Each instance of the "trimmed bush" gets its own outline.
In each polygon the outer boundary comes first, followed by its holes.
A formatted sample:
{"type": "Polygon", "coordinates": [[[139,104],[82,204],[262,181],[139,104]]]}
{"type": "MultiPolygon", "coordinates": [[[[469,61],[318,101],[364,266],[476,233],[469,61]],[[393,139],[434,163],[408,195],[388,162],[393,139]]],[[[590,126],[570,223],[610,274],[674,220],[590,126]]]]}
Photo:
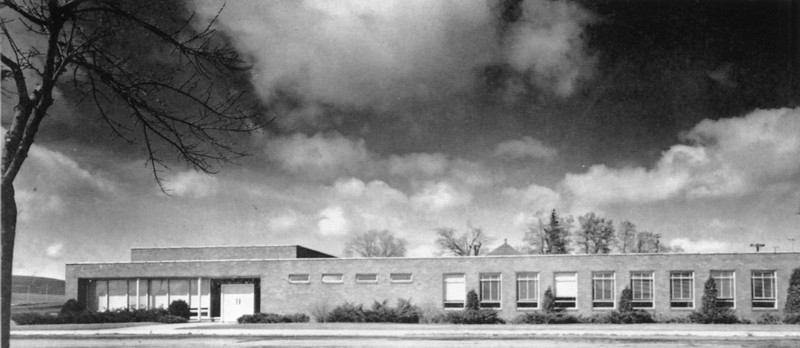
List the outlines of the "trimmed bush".
{"type": "Polygon", "coordinates": [[[188,319],[183,317],[171,315],[167,315],[160,318],[158,320],[159,323],[170,324],[183,323],[187,323],[188,319]]]}
{"type": "Polygon", "coordinates": [[[763,315],[756,321],[757,324],[766,325],[776,324],[780,324],[782,321],[781,317],[771,313],[767,313],[763,315]]]}
{"type": "Polygon", "coordinates": [[[650,323],[654,323],[655,321],[649,312],[641,310],[628,311],[630,312],[613,311],[601,314],[597,314],[584,320],[584,322],[592,323],[613,324],[627,324],[650,323]]]}
{"type": "Polygon", "coordinates": [[[445,320],[447,323],[458,324],[502,324],[506,322],[503,319],[499,317],[498,312],[490,309],[482,309],[478,310],[468,309],[467,310],[455,311],[450,311],[445,314],[445,320]]]}
{"type": "Polygon", "coordinates": [[[401,323],[419,323],[422,316],[422,312],[420,308],[412,304],[410,300],[402,299],[398,299],[397,306],[394,308],[388,306],[386,301],[381,302],[375,301],[370,309],[364,309],[362,304],[356,305],[348,303],[335,307],[327,316],[325,320],[329,322],[378,322],[401,323]]]}
{"type": "Polygon", "coordinates": [[[125,309],[101,312],[96,312],[87,310],[73,299],[67,301],[62,307],[59,314],[55,315],[36,313],[20,313],[12,316],[12,318],[17,324],[22,325],[59,324],[92,323],[111,323],[134,322],[156,322],[169,323],[186,322],[185,317],[180,320],[172,318],[166,318],[169,314],[167,310],[161,308],[157,309],[137,309],[133,310],[125,309]]]}
{"type": "Polygon", "coordinates": [[[788,324],[800,324],[800,313],[794,313],[792,314],[786,314],[783,319],[783,323],[788,324]]]}
{"type": "Polygon", "coordinates": [[[60,311],[60,315],[68,315],[72,314],[79,313],[86,311],[86,307],[81,303],[75,299],[69,299],[62,305],[60,311]]]}
{"type": "Polygon", "coordinates": [[[517,316],[512,322],[518,324],[570,324],[579,323],[582,321],[579,317],[561,312],[531,312],[517,316]]]}
{"type": "Polygon", "coordinates": [[[237,319],[237,322],[241,324],[244,323],[302,323],[307,322],[311,319],[307,315],[303,314],[290,314],[286,315],[271,313],[258,313],[251,315],[245,315],[237,319]]]}
{"type": "Polygon", "coordinates": [[[326,319],[327,322],[365,322],[366,320],[363,305],[355,305],[347,302],[343,304],[338,306],[331,310],[326,319]]]}
{"type": "Polygon", "coordinates": [[[180,317],[188,320],[191,314],[190,306],[185,301],[181,300],[176,300],[169,304],[168,311],[169,315],[174,316],[180,317]]]}
{"type": "Polygon", "coordinates": [[[800,314],[800,267],[794,269],[790,278],[789,285],[787,292],[787,298],[784,310],[784,314],[800,314]]]}
{"type": "Polygon", "coordinates": [[[545,313],[552,313],[556,311],[555,302],[555,298],[551,289],[551,287],[548,287],[545,292],[544,295],[542,303],[542,308],[545,313]]]}

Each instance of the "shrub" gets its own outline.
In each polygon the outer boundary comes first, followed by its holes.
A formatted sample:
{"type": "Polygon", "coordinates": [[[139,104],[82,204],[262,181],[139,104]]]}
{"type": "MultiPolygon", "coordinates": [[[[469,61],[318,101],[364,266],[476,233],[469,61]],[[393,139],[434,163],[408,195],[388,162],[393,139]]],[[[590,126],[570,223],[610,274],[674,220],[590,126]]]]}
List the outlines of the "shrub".
{"type": "Polygon", "coordinates": [[[512,322],[519,324],[567,324],[580,323],[581,319],[573,315],[561,312],[531,312],[517,316],[512,322]]]}
{"type": "Polygon", "coordinates": [[[472,310],[474,309],[466,309],[466,310],[446,312],[445,321],[454,324],[502,324],[506,322],[503,319],[499,317],[498,312],[494,310],[488,309],[472,310]]]}
{"type": "Polygon", "coordinates": [[[185,301],[181,300],[176,300],[171,302],[168,307],[168,311],[169,315],[174,316],[180,317],[184,318],[188,320],[191,314],[190,306],[185,301]]]}
{"type": "Polygon", "coordinates": [[[594,315],[586,319],[585,321],[591,323],[614,324],[627,324],[650,323],[654,323],[655,321],[649,312],[641,310],[634,310],[629,312],[613,311],[594,315]]]}
{"type": "Polygon", "coordinates": [[[317,322],[326,322],[328,316],[330,312],[329,304],[325,301],[318,301],[311,305],[310,312],[317,322]]]}
{"type": "Polygon", "coordinates": [[[180,316],[168,315],[166,316],[160,317],[158,320],[159,323],[171,324],[180,323],[184,323],[188,322],[188,319],[180,316]]]}
{"type": "Polygon", "coordinates": [[[551,313],[556,311],[555,302],[555,298],[552,291],[550,287],[548,287],[544,293],[544,297],[542,303],[542,308],[545,313],[551,313]]]}
{"type": "Polygon", "coordinates": [[[60,311],[60,315],[67,315],[76,313],[80,313],[86,311],[86,309],[84,305],[75,299],[69,299],[62,305],[60,311]]]}
{"type": "Polygon", "coordinates": [[[791,314],[786,314],[784,317],[783,322],[786,324],[800,324],[800,313],[793,313],[791,314]]]}
{"type": "Polygon", "coordinates": [[[422,306],[420,310],[420,314],[419,323],[438,324],[447,323],[446,316],[446,312],[439,306],[435,304],[429,303],[422,306]]]}
{"type": "Polygon", "coordinates": [[[627,285],[623,290],[620,296],[619,305],[619,311],[623,313],[627,313],[634,310],[632,302],[632,291],[627,285]]]}
{"type": "Polygon", "coordinates": [[[784,310],[785,314],[795,314],[800,313],[800,267],[794,269],[790,278],[789,285],[787,292],[787,298],[784,310]]]}
{"type": "Polygon", "coordinates": [[[773,324],[778,324],[782,322],[781,317],[771,313],[767,313],[758,318],[756,322],[758,324],[770,325],[773,324]]]}
{"type": "Polygon", "coordinates": [[[477,294],[474,290],[470,290],[467,294],[466,299],[466,304],[465,309],[468,310],[479,310],[480,308],[480,302],[477,294]]]}
{"type": "Polygon", "coordinates": [[[62,323],[60,317],[58,316],[41,313],[20,313],[11,315],[11,319],[19,325],[31,325],[54,324],[58,324],[62,323]]]}
{"type": "Polygon", "coordinates": [[[244,315],[238,318],[236,322],[240,323],[297,323],[308,322],[310,318],[304,314],[292,314],[284,315],[272,313],[258,313],[251,315],[244,315]]]}
{"type": "Polygon", "coordinates": [[[348,302],[336,307],[332,310],[331,310],[326,319],[327,322],[366,322],[365,314],[362,305],[355,305],[348,302]]]}
{"type": "Polygon", "coordinates": [[[364,316],[366,322],[395,322],[397,318],[394,310],[387,306],[388,299],[382,302],[374,301],[374,302],[370,310],[365,311],[364,316]]]}
{"type": "Polygon", "coordinates": [[[400,323],[419,323],[422,316],[422,310],[417,306],[412,304],[410,299],[398,299],[396,308],[394,309],[395,313],[395,322],[400,323]]]}

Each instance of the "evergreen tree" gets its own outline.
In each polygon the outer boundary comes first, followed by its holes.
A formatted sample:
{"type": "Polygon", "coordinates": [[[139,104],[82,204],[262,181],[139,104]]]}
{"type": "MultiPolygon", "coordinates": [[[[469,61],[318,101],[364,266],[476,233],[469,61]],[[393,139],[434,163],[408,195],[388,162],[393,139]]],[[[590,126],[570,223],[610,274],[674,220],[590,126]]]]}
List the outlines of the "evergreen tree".
{"type": "Polygon", "coordinates": [[[624,313],[628,313],[633,311],[632,296],[632,291],[627,285],[623,290],[620,297],[619,304],[619,312],[624,313]]]}
{"type": "Polygon", "coordinates": [[[709,277],[704,286],[704,291],[702,299],[701,313],[710,317],[713,318],[718,311],[717,302],[718,291],[715,282],[713,278],[709,277]]]}
{"type": "Polygon", "coordinates": [[[568,230],[563,225],[555,209],[551,213],[550,221],[548,225],[545,229],[547,246],[545,250],[547,254],[568,254],[567,246],[568,230]]]}
{"type": "Polygon", "coordinates": [[[785,314],[800,314],[800,267],[794,269],[789,282],[789,287],[787,293],[787,298],[785,306],[785,314]]]}
{"type": "Polygon", "coordinates": [[[475,290],[471,290],[467,293],[466,302],[466,310],[479,310],[480,308],[480,302],[477,294],[475,290]]]}
{"type": "Polygon", "coordinates": [[[550,287],[548,287],[545,292],[542,304],[542,308],[545,313],[551,313],[555,311],[555,298],[552,291],[550,287]]]}

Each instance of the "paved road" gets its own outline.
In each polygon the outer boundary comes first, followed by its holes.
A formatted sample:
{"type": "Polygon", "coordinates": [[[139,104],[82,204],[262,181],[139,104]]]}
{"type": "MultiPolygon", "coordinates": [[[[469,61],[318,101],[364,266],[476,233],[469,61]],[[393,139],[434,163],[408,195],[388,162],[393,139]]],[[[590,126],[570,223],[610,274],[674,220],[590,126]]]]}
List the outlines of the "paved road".
{"type": "Polygon", "coordinates": [[[584,339],[580,338],[540,339],[492,339],[456,340],[372,338],[303,338],[291,339],[283,338],[273,339],[269,338],[201,337],[93,338],[78,337],[57,339],[35,338],[12,338],[12,347],[56,347],[63,348],[86,347],[191,347],[195,348],[216,347],[412,347],[416,348],[437,347],[514,347],[561,348],[565,347],[584,348],[640,347],[647,348],[673,348],[682,347],[705,348],[736,347],[759,348],[795,348],[800,346],[800,340],[789,339],[777,340],[747,339],[743,338],[720,340],[698,339],[620,339],[594,338],[584,339]]]}

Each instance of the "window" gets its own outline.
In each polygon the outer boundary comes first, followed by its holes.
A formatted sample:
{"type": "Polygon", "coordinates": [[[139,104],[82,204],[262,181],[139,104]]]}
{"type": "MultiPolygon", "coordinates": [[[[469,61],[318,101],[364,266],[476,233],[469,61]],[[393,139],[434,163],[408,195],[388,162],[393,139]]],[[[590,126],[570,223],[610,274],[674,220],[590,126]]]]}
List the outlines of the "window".
{"type": "Polygon", "coordinates": [[[711,277],[715,282],[717,289],[717,307],[726,308],[731,308],[735,307],[734,289],[735,279],[734,271],[711,271],[711,277]]]}
{"type": "Polygon", "coordinates": [[[577,308],[577,273],[571,272],[566,272],[562,273],[554,273],[555,295],[555,307],[560,308],[577,308]]]}
{"type": "Polygon", "coordinates": [[[465,278],[465,274],[444,274],[444,308],[464,308],[466,295],[465,278]]]}
{"type": "Polygon", "coordinates": [[[675,272],[671,272],[670,277],[671,286],[670,289],[670,306],[673,308],[694,308],[694,273],[690,271],[679,271],[675,272]]]}
{"type": "Polygon", "coordinates": [[[321,279],[323,283],[342,283],[343,281],[343,274],[323,274],[321,279]]]}
{"type": "Polygon", "coordinates": [[[390,276],[390,281],[393,283],[411,283],[413,278],[411,273],[391,273],[390,276]]]}
{"type": "Polygon", "coordinates": [[[356,283],[377,283],[377,274],[356,274],[356,283]]]}
{"type": "Polygon", "coordinates": [[[752,308],[777,308],[776,279],[776,275],[775,271],[752,271],[752,308]]]}
{"type": "Polygon", "coordinates": [[[108,309],[111,310],[119,309],[123,309],[127,308],[128,302],[127,297],[128,293],[127,284],[127,280],[118,280],[108,280],[108,309]]]}
{"type": "Polygon", "coordinates": [[[592,274],[593,290],[593,308],[615,308],[615,276],[613,272],[596,272],[592,274]]]}
{"type": "Polygon", "coordinates": [[[538,308],[539,291],[538,290],[538,273],[529,272],[517,273],[517,309],[527,309],[538,308]]]}
{"type": "Polygon", "coordinates": [[[483,308],[501,308],[501,274],[495,273],[491,274],[480,274],[480,306],[483,308]]]}
{"type": "Polygon", "coordinates": [[[654,278],[653,272],[649,271],[639,271],[631,273],[632,304],[633,308],[653,308],[654,306],[653,294],[654,278]]]}
{"type": "Polygon", "coordinates": [[[292,283],[310,283],[310,278],[309,274],[290,274],[288,277],[289,282],[292,283]]]}
{"type": "Polygon", "coordinates": [[[150,294],[150,308],[162,308],[166,309],[169,305],[168,296],[168,279],[150,279],[150,288],[148,293],[150,294]]]}

